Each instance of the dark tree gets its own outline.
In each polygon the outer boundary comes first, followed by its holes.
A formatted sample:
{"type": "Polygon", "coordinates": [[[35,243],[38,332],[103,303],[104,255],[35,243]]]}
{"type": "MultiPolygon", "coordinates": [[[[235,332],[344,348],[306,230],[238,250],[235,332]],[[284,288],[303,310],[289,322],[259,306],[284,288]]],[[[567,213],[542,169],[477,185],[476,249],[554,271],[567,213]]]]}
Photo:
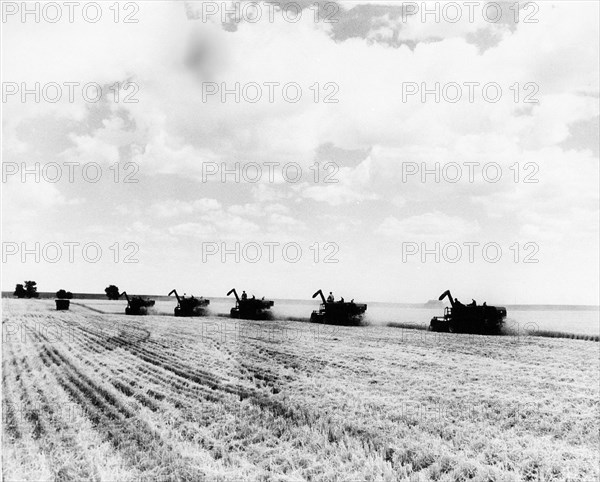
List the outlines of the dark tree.
{"type": "Polygon", "coordinates": [[[119,298],[119,289],[117,286],[113,285],[109,285],[105,290],[106,296],[107,296],[109,300],[118,300],[119,298]]]}
{"type": "Polygon", "coordinates": [[[71,292],[67,292],[63,289],[61,289],[56,293],[56,297],[60,299],[71,299],[73,298],[73,294],[71,292]]]}
{"type": "Polygon", "coordinates": [[[19,298],[25,298],[27,294],[27,293],[24,288],[23,284],[16,284],[16,287],[14,292],[13,295],[18,297],[19,298]]]}
{"type": "Polygon", "coordinates": [[[39,293],[37,291],[37,283],[34,281],[25,281],[25,289],[27,298],[37,298],[39,297],[39,293]]]}

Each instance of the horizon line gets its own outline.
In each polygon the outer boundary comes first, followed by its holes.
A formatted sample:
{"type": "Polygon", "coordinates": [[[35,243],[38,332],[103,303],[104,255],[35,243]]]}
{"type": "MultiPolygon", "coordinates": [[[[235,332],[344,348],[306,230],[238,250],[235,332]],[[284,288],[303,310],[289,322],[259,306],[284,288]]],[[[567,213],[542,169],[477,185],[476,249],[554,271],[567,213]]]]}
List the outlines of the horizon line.
{"type": "MultiPolygon", "coordinates": [[[[600,304],[581,304],[565,303],[561,304],[539,303],[505,303],[500,306],[513,307],[525,306],[530,307],[576,307],[600,310],[600,304]]],[[[424,305],[432,301],[439,301],[440,304],[446,305],[446,303],[433,299],[430,300],[413,302],[407,301],[403,302],[397,301],[360,300],[360,302],[371,303],[406,305],[424,305]]],[[[101,297],[101,299],[106,298],[106,294],[97,292],[73,292],[74,298],[76,295],[93,296],[101,297]]],[[[310,302],[313,300],[307,298],[300,299],[294,298],[281,298],[273,297],[268,299],[283,301],[310,302]]],[[[158,297],[169,297],[168,295],[156,294],[149,294],[143,293],[137,296],[158,297]]],[[[2,291],[2,298],[6,298],[13,297],[13,291],[2,291]]],[[[41,295],[49,295],[54,298],[55,291],[37,291],[41,295]]],[[[210,295],[201,297],[206,298],[219,298],[228,299],[228,296],[214,296],[210,295]]]]}

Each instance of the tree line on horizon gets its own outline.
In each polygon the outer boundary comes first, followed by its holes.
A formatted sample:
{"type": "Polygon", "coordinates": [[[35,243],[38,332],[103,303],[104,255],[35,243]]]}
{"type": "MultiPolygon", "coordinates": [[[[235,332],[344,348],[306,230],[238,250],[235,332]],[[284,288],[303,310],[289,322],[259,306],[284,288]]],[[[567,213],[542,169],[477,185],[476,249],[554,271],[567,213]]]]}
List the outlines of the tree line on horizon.
{"type": "MultiPolygon", "coordinates": [[[[39,294],[37,290],[37,281],[29,280],[21,284],[16,284],[15,290],[12,294],[18,298],[39,298],[39,294]]],[[[104,290],[109,300],[119,300],[119,288],[115,285],[110,285],[104,290]]],[[[63,299],[72,299],[74,293],[61,289],[56,292],[56,298],[63,299]]]]}

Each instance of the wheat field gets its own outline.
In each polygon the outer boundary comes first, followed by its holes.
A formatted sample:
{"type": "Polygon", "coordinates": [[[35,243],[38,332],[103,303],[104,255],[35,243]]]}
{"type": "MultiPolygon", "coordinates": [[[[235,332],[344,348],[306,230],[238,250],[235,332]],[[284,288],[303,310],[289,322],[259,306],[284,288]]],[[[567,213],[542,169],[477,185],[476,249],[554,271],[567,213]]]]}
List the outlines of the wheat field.
{"type": "Polygon", "coordinates": [[[3,300],[3,480],[92,480],[96,481],[223,480],[315,481],[344,480],[429,481],[598,480],[599,426],[598,344],[586,341],[532,337],[493,337],[440,334],[387,327],[330,327],[298,322],[241,322],[215,317],[184,319],[161,315],[134,317],[117,314],[125,303],[74,300],[69,312],[56,312],[52,300],[3,300]]]}

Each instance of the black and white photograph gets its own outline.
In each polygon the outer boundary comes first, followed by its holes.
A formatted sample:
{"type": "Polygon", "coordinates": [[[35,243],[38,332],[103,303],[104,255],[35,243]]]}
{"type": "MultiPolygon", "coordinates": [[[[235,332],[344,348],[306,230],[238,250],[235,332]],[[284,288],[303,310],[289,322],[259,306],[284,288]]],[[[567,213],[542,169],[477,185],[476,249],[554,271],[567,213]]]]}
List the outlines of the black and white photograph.
{"type": "Polygon", "coordinates": [[[188,0],[0,1],[2,322],[2,482],[600,482],[600,0],[416,0],[188,0]]]}

